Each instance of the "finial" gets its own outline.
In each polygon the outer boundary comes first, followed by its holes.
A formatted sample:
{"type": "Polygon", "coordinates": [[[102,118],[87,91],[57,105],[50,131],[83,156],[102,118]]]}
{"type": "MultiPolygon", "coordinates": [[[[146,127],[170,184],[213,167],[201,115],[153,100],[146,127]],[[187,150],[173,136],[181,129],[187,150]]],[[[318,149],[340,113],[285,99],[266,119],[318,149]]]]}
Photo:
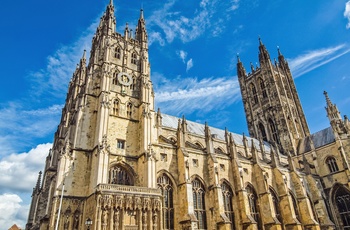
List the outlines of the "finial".
{"type": "Polygon", "coordinates": [[[253,73],[254,71],[254,64],[253,66],[252,62],[250,62],[251,70],[253,73]]]}
{"type": "Polygon", "coordinates": [[[325,90],[324,93],[326,99],[327,105],[331,105],[332,104],[330,98],[329,99],[328,94],[325,90]]]}
{"type": "Polygon", "coordinates": [[[110,0],[109,5],[112,6],[113,6],[113,0],[110,0]]]}
{"type": "Polygon", "coordinates": [[[281,47],[277,46],[278,55],[281,56],[282,56],[281,51],[280,53],[280,48],[281,47]]]}
{"type": "Polygon", "coordinates": [[[258,36],[259,44],[262,45],[263,45],[260,35],[258,36]]]}
{"type": "Polygon", "coordinates": [[[241,62],[240,59],[239,53],[237,53],[237,62],[240,63],[241,62]]]}
{"type": "Polygon", "coordinates": [[[86,59],[86,49],[84,49],[83,55],[82,59],[86,59]]]}
{"type": "Polygon", "coordinates": [[[143,19],[144,17],[144,15],[143,6],[140,10],[140,19],[143,19]]]}

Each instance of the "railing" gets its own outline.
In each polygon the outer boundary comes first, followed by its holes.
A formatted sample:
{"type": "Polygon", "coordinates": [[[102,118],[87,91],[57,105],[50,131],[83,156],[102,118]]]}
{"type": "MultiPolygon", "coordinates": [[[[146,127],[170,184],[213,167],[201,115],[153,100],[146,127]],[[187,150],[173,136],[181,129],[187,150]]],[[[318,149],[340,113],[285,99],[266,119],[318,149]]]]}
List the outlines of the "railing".
{"type": "Polygon", "coordinates": [[[161,193],[159,189],[149,188],[145,187],[129,186],[125,185],[109,184],[99,184],[96,188],[97,191],[108,192],[112,192],[110,193],[116,192],[120,192],[128,194],[142,194],[157,195],[161,195],[161,193]]]}

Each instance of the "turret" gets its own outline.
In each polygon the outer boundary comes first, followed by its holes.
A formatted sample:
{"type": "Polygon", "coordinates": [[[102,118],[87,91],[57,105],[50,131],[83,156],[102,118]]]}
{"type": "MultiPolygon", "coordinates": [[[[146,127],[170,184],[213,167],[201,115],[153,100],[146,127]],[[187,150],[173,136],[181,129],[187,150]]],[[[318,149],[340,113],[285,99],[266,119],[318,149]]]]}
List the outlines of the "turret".
{"type": "Polygon", "coordinates": [[[238,54],[237,55],[237,72],[238,78],[246,77],[246,71],[241,61],[240,62],[240,58],[238,54]]]}
{"type": "Polygon", "coordinates": [[[329,97],[328,98],[328,94],[325,90],[324,92],[325,98],[326,98],[326,102],[327,106],[325,108],[327,112],[327,117],[328,117],[332,128],[335,135],[336,136],[347,133],[347,130],[342,119],[339,111],[336,105],[332,103],[329,97]]]}

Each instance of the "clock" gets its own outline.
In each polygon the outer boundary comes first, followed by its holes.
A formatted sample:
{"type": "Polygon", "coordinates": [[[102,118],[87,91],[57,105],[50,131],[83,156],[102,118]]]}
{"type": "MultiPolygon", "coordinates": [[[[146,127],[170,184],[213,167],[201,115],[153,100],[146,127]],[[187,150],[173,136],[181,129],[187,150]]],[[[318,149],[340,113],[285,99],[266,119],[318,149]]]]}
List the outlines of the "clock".
{"type": "Polygon", "coordinates": [[[122,85],[126,86],[130,86],[132,84],[133,80],[131,76],[127,73],[126,72],[122,72],[117,75],[118,82],[122,85]]]}

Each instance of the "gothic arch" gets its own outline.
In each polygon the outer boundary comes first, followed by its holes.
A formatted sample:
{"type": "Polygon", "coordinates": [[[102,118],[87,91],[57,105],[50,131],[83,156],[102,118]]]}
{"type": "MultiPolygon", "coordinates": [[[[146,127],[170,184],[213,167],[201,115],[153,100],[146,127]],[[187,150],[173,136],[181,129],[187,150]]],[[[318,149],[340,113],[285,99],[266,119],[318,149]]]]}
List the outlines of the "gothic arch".
{"type": "Polygon", "coordinates": [[[158,179],[161,175],[165,174],[168,178],[169,176],[169,178],[171,182],[174,186],[174,191],[176,191],[177,185],[175,178],[167,171],[167,170],[163,169],[157,172],[157,177],[158,179]]]}
{"type": "Polygon", "coordinates": [[[221,181],[220,179],[221,184],[222,194],[223,200],[224,210],[226,217],[230,220],[231,224],[231,228],[232,230],[235,229],[235,215],[234,211],[235,211],[233,199],[234,197],[234,192],[231,185],[226,179],[222,179],[221,181]]]}
{"type": "Polygon", "coordinates": [[[197,179],[203,184],[203,189],[204,187],[205,192],[207,192],[207,186],[205,182],[198,174],[195,174],[191,176],[190,179],[191,182],[197,179]]]}
{"type": "Polygon", "coordinates": [[[136,181],[137,175],[134,170],[131,166],[124,162],[113,162],[110,164],[109,171],[108,180],[110,184],[120,184],[125,185],[134,186],[136,181]],[[118,176],[118,178],[115,177],[118,176]]]}
{"type": "Polygon", "coordinates": [[[198,146],[199,148],[204,149],[204,147],[200,142],[196,141],[194,144],[198,146]]]}
{"type": "Polygon", "coordinates": [[[220,179],[220,184],[226,183],[229,187],[233,193],[233,197],[235,195],[234,192],[235,191],[233,186],[229,181],[229,180],[225,178],[221,178],[223,179],[220,179]]]}
{"type": "Polygon", "coordinates": [[[254,187],[251,183],[248,182],[246,186],[247,197],[248,199],[249,204],[250,212],[251,217],[256,221],[258,228],[258,229],[262,229],[262,226],[259,207],[259,201],[258,196],[254,187]]]}
{"type": "Polygon", "coordinates": [[[273,206],[275,213],[276,217],[280,223],[283,223],[283,219],[281,213],[281,209],[279,204],[280,200],[279,196],[277,192],[273,187],[269,186],[269,191],[271,195],[273,206]]]}
{"type": "Polygon", "coordinates": [[[342,228],[346,230],[350,229],[350,190],[345,186],[339,183],[336,183],[332,188],[330,192],[330,204],[333,216],[337,226],[342,228]]]}
{"type": "Polygon", "coordinates": [[[197,219],[198,223],[198,229],[207,229],[207,212],[206,208],[207,206],[206,202],[207,198],[207,193],[205,184],[203,182],[200,177],[196,176],[194,177],[193,177],[191,182],[192,186],[192,191],[193,203],[194,213],[197,219]]]}
{"type": "Polygon", "coordinates": [[[157,181],[158,187],[161,191],[163,198],[162,214],[163,220],[163,229],[174,229],[175,223],[175,212],[174,212],[176,200],[176,184],[173,179],[170,173],[169,173],[165,170],[161,170],[161,171],[157,173],[157,181]]]}
{"type": "Polygon", "coordinates": [[[339,171],[339,165],[338,167],[337,161],[335,157],[331,155],[330,155],[326,157],[324,161],[324,164],[327,165],[328,169],[330,173],[334,173],[339,171]]]}

